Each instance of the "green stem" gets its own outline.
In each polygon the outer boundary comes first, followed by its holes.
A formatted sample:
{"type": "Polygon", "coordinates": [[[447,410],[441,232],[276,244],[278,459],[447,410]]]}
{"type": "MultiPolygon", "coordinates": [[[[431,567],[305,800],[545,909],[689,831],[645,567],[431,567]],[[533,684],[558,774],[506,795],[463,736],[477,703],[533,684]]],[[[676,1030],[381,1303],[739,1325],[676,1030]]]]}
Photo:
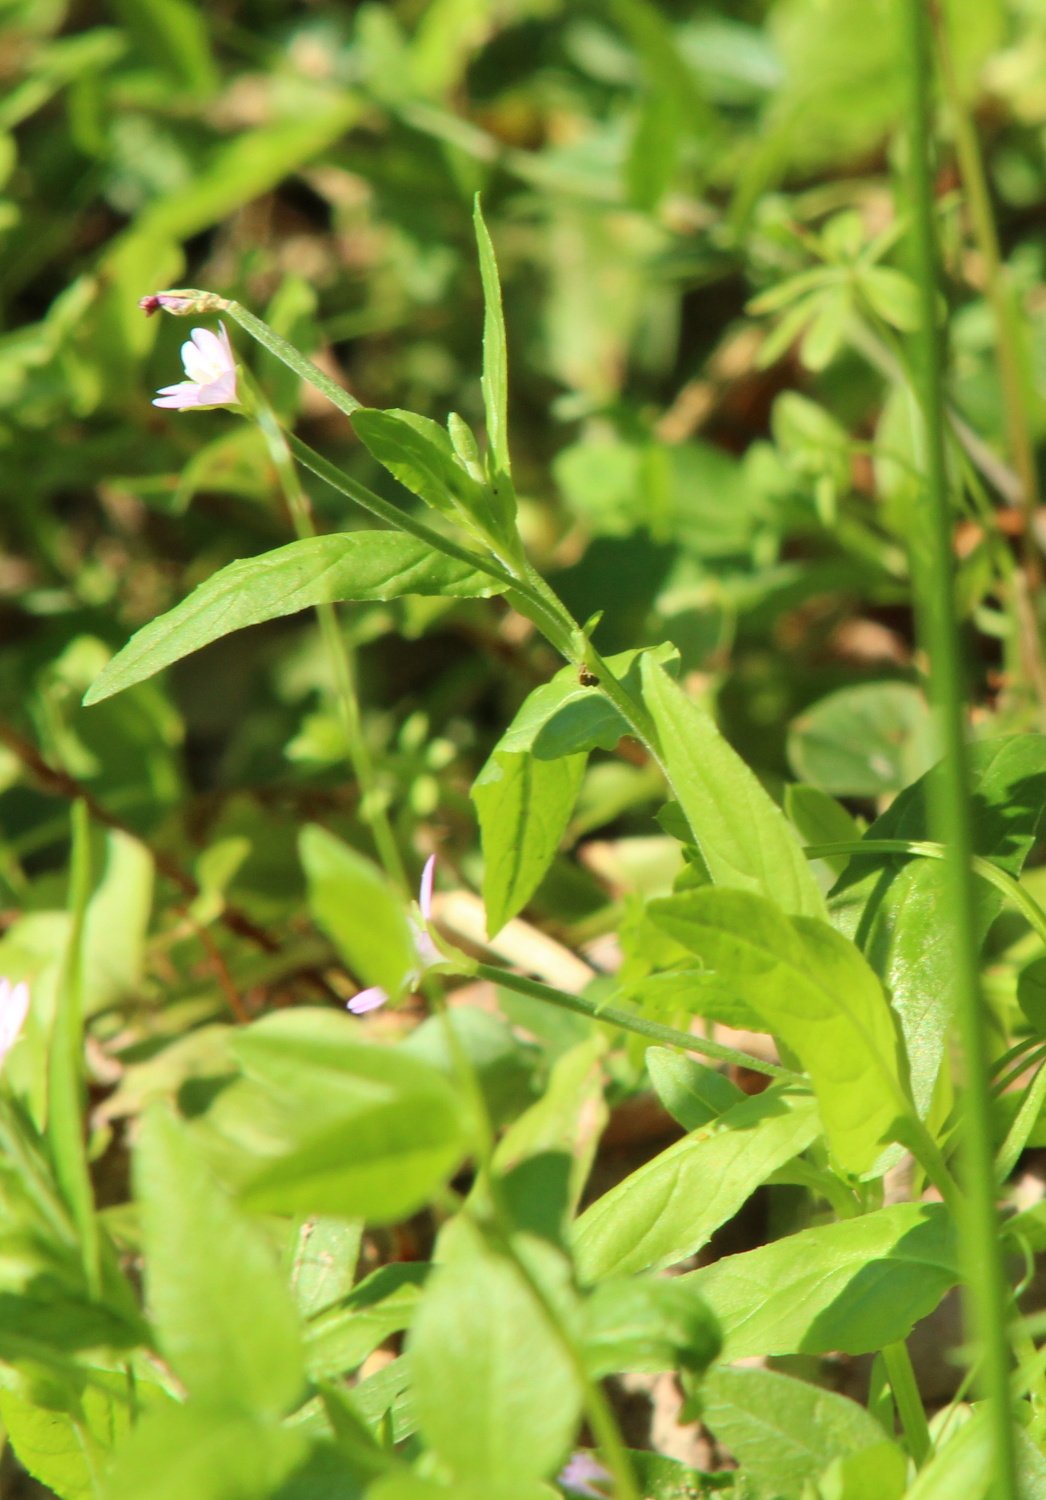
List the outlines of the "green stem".
{"type": "MultiPolygon", "coordinates": [[[[972,228],[983,261],[985,286],[996,327],[996,348],[1004,413],[1014,465],[1020,481],[1026,543],[1032,541],[1031,521],[1039,504],[1039,492],[1021,352],[1019,313],[1002,259],[983,160],[974,124],[966,107],[955,71],[946,11],[935,7],[931,12],[943,85],[953,130],[956,152],[972,228]]],[[[1038,559],[1032,554],[1037,573],[1038,559]]]]}
{"type": "Polygon", "coordinates": [[[960,1224],[966,1261],[968,1305],[983,1354],[983,1384],[990,1408],[996,1500],[1017,1500],[1015,1440],[1010,1410],[1010,1352],[1006,1330],[1007,1310],[991,1137],[991,1104],[987,1066],[988,1038],[980,988],[975,940],[975,895],[971,870],[973,844],[965,737],[963,683],[954,594],[952,529],[945,463],[945,415],[942,348],[938,320],[938,281],[932,170],[933,126],[931,103],[932,65],[927,0],[902,0],[905,31],[913,256],[920,301],[917,389],[924,421],[927,514],[921,527],[927,550],[925,567],[916,547],[913,561],[922,577],[917,599],[921,635],[930,660],[930,688],[937,712],[944,758],[936,806],[931,808],[946,845],[944,923],[955,956],[957,1025],[964,1067],[966,1097],[964,1170],[967,1205],[960,1224]]]}
{"type": "Polygon", "coordinates": [[[604,1023],[616,1026],[645,1038],[792,1083],[804,1084],[808,1081],[801,1074],[725,1045],[651,1021],[643,1016],[607,1005],[597,1004],[582,997],[556,989],[543,983],[485,963],[479,963],[472,972],[494,984],[604,1023]]]}
{"type": "MultiPolygon", "coordinates": [[[[511,602],[525,614],[568,662],[583,652],[583,660],[600,680],[599,686],[654,758],[660,763],[656,731],[644,707],[616,681],[560,600],[542,577],[525,561],[518,570],[500,560],[479,557],[347,477],[293,435],[288,440],[295,457],[321,479],[391,525],[427,541],[434,549],[466,561],[506,585],[511,602]]],[[[209,304],[208,310],[227,312],[251,337],[331,401],[334,406],[350,418],[362,405],[261,319],[237,302],[201,292],[196,296],[209,304]]]]}
{"type": "Polygon", "coordinates": [[[532,621],[558,652],[569,659],[570,647],[562,621],[530,586],[516,577],[498,561],[471,551],[450,537],[380,496],[358,481],[342,472],[296,436],[290,435],[288,440],[291,451],[302,465],[338,492],[392,527],[414,536],[439,552],[463,562],[498,582],[512,603],[532,621]]]}
{"type": "Polygon", "coordinates": [[[496,1135],[475,1067],[454,1027],[449,1007],[438,983],[434,981],[425,985],[427,998],[440,1020],[449,1056],[460,1087],[471,1104],[477,1128],[478,1179],[486,1186],[494,1221],[493,1226],[482,1224],[474,1208],[467,1205],[463,1210],[512,1263],[536,1303],[549,1328],[569,1360],[581,1392],[588,1423],[615,1482],[617,1500],[641,1500],[626,1447],[606,1395],[585,1364],[584,1354],[515,1243],[513,1222],[493,1163],[496,1135]]]}
{"type": "Polygon", "coordinates": [[[1046,1102],[1046,1064],[1040,1066],[1024,1097],[1005,1139],[996,1155],[995,1170],[1000,1181],[1004,1181],[1012,1171],[1046,1102]]]}
{"type": "Polygon", "coordinates": [[[1003,263],[977,133],[963,99],[954,68],[947,15],[935,6],[932,12],[940,67],[953,127],[955,145],[973,231],[983,261],[986,292],[996,327],[996,346],[1003,410],[1011,453],[1019,482],[1024,525],[1022,533],[1023,589],[1017,600],[1022,616],[1019,638],[1024,666],[1036,695],[1040,712],[1046,712],[1046,682],[1040,634],[1030,603],[1042,581],[1042,569],[1033,526],[1040,498],[1027,394],[1028,382],[1021,351],[1020,320],[1013,289],[1003,263]]]}
{"type": "MultiPolygon", "coordinates": [[[[353,660],[332,603],[326,601],[316,606],[321,634],[336,687],[348,758],[360,792],[360,816],[370,829],[380,860],[387,874],[402,891],[409,892],[410,884],[388,815],[362,725],[353,660]]],[[[251,381],[249,413],[254,416],[263,435],[289,509],[296,535],[301,539],[317,535],[310,507],[303,492],[286,435],[268,402],[251,381]]]]}
{"type": "MultiPolygon", "coordinates": [[[[843,841],[805,846],[806,857],[813,859],[845,854],[882,853],[908,854],[943,861],[949,860],[949,851],[946,845],[937,842],[896,839],[869,839],[858,841],[843,841]]],[[[984,856],[972,855],[970,861],[970,871],[997,888],[1022,914],[1036,933],[1046,941],[1046,913],[1019,881],[984,856]]]]}
{"type": "Polygon", "coordinates": [[[339,410],[349,417],[363,405],[324,373],[311,361],[261,319],[237,302],[223,299],[224,309],[243,329],[272,354],[325,396],[339,410]]]}
{"type": "Polygon", "coordinates": [[[924,1408],[919,1393],[907,1345],[902,1340],[883,1347],[882,1353],[897,1409],[907,1441],[910,1454],[917,1467],[922,1467],[932,1452],[932,1444],[924,1408]]]}

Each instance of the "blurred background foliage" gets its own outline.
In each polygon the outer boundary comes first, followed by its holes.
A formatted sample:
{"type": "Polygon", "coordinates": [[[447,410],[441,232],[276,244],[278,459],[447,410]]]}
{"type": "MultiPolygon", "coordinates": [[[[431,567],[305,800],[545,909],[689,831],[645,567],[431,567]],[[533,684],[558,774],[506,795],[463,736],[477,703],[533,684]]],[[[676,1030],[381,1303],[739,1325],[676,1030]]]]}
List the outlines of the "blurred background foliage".
{"type": "MultiPolygon", "coordinates": [[[[226,412],[162,413],[149,405],[154,388],[177,379],[182,324],[141,317],[137,298],[164,286],[205,286],[258,311],[364,402],[480,421],[482,301],[470,216],[480,190],[506,287],[513,448],[525,532],[534,556],[580,619],[604,608],[603,651],[673,640],[692,688],[714,700],[727,733],[774,790],[788,774],[869,810],[922,772],[934,757],[910,623],[911,438],[898,362],[913,315],[895,211],[900,94],[895,6],[884,0],[607,0],[404,0],[356,5],[285,0],[4,0],[0,8],[0,439],[4,499],[0,520],[0,972],[32,975],[45,998],[61,951],[70,798],[87,795],[98,841],[87,999],[108,1056],[139,1057],[144,1032],[169,1037],[212,1015],[330,989],[326,945],[307,920],[294,840],[302,822],[318,819],[367,848],[315,622],[305,615],[231,637],[154,681],[87,711],[79,699],[112,650],[220,566],[293,537],[259,433],[226,412]]],[[[963,203],[952,142],[971,123],[982,139],[1007,274],[1019,303],[1020,367],[1028,432],[1039,441],[1046,421],[1046,89],[1046,9],[1041,0],[948,0],[952,82],[941,115],[945,165],[938,184],[951,328],[950,400],[969,441],[955,450],[962,588],[972,693],[993,733],[1039,722],[1013,557],[1021,529],[984,253],[963,203]]],[[[476,884],[480,861],[468,786],[523,697],[558,665],[497,602],[416,600],[341,612],[358,657],[366,726],[402,845],[419,859],[437,845],[450,878],[476,884]]],[[[530,913],[571,942],[597,930],[613,898],[666,879],[654,823],[660,788],[627,748],[592,758],[565,854],[536,896],[530,913]]],[[[409,505],[329,406],[237,333],[237,343],[287,422],[361,480],[409,505]]],[[[322,529],[354,528],[361,520],[316,481],[309,490],[322,529]]]]}

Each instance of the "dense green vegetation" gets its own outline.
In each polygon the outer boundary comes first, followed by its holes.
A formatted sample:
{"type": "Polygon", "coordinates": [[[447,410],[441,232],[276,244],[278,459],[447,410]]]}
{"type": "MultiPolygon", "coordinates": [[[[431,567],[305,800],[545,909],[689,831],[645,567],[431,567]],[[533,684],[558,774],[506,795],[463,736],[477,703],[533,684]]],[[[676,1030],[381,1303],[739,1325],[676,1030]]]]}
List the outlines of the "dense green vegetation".
{"type": "Polygon", "coordinates": [[[0,100],[0,1231],[0,1493],[114,1500],[536,1500],[557,1494],[810,1500],[1046,1496],[1046,1389],[1034,1258],[1046,1241],[1046,872],[1038,839],[1046,794],[1040,450],[1046,431],[1046,11],[1034,0],[693,0],[405,0],[371,3],[8,0],[0,14],[5,89],[0,100]]]}

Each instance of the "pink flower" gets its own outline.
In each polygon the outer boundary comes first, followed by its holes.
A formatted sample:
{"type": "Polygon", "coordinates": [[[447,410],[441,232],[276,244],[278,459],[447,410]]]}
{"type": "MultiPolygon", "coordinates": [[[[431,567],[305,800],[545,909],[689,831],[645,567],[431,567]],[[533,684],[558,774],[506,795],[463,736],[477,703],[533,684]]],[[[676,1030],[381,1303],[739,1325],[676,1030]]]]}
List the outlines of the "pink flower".
{"type": "Polygon", "coordinates": [[[206,328],[194,328],[180,351],[188,379],[160,390],[152,402],[155,406],[180,410],[195,408],[210,408],[237,403],[237,375],[235,358],[224,324],[219,323],[219,335],[206,328]]]}
{"type": "MultiPolygon", "coordinates": [[[[409,919],[418,960],[418,969],[410,976],[415,983],[420,979],[426,968],[440,960],[440,954],[427,929],[427,923],[431,920],[434,877],[436,858],[434,854],[426,861],[421,878],[418,905],[421,916],[421,921],[412,915],[409,919]]],[[[348,1010],[357,1015],[371,1011],[388,1002],[389,994],[379,986],[372,986],[357,993],[347,1004],[348,1010]]]]}
{"type": "Polygon", "coordinates": [[[606,1500],[606,1491],[595,1486],[611,1482],[612,1477],[606,1469],[592,1454],[580,1450],[575,1452],[557,1477],[556,1483],[563,1489],[573,1494],[589,1497],[593,1500],[606,1500]]]}
{"type": "Polygon", "coordinates": [[[29,1006],[29,987],[24,981],[14,984],[4,977],[0,982],[0,1064],[16,1042],[26,1018],[29,1006]]]}

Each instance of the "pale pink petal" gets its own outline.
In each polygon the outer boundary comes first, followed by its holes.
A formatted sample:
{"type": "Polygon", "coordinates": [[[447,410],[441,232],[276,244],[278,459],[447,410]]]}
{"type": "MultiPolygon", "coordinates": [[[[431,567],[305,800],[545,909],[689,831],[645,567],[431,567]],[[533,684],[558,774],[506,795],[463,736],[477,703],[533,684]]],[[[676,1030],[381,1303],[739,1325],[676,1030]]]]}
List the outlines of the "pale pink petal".
{"type": "Polygon", "coordinates": [[[227,369],[228,363],[222,343],[212,331],[204,328],[196,328],[191,331],[190,339],[182,345],[181,354],[187,377],[201,384],[207,384],[214,380],[227,369]]]}
{"type": "Polygon", "coordinates": [[[194,328],[181,349],[181,356],[188,380],[160,389],[152,404],[163,408],[180,410],[237,404],[237,389],[235,357],[225,326],[220,323],[218,335],[206,328],[194,328]]]}
{"type": "Polygon", "coordinates": [[[161,389],[151,403],[157,407],[180,410],[198,406],[201,402],[202,387],[190,381],[184,381],[177,384],[161,389]]]}
{"type": "Polygon", "coordinates": [[[380,987],[375,986],[362,990],[347,1003],[347,1009],[351,1012],[358,1015],[363,1014],[380,1007],[388,1002],[389,997],[386,991],[380,987]]]}
{"type": "Polygon", "coordinates": [[[0,981],[0,1062],[17,1040],[28,1013],[30,999],[28,986],[24,981],[13,985],[6,979],[0,981]]]}
{"type": "Polygon", "coordinates": [[[566,1465],[557,1477],[556,1483],[563,1489],[571,1493],[588,1497],[592,1500],[606,1500],[605,1490],[594,1486],[611,1483],[612,1477],[605,1467],[591,1454],[579,1450],[573,1454],[566,1465]]]}
{"type": "Polygon", "coordinates": [[[201,388],[209,403],[220,405],[234,403],[237,398],[235,369],[223,373],[216,379],[209,384],[201,388]]]}
{"type": "Polygon", "coordinates": [[[424,866],[419,889],[419,906],[423,917],[426,922],[431,921],[435,865],[436,865],[436,855],[431,855],[424,866]]]}

